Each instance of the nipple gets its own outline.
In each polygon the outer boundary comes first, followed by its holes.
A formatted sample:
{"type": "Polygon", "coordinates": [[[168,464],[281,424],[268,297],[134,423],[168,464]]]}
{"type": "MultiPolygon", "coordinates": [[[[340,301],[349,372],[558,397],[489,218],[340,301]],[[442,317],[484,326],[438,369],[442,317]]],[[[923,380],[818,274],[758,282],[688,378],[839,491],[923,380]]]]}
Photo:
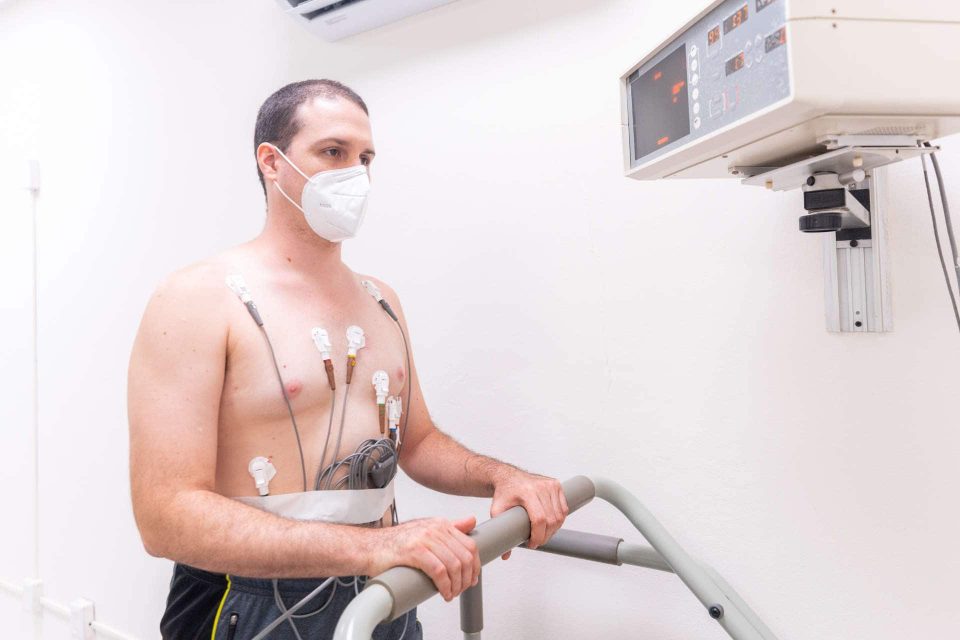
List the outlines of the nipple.
{"type": "Polygon", "coordinates": [[[293,398],[301,392],[303,388],[303,383],[298,380],[291,380],[286,386],[288,397],[293,398]]]}

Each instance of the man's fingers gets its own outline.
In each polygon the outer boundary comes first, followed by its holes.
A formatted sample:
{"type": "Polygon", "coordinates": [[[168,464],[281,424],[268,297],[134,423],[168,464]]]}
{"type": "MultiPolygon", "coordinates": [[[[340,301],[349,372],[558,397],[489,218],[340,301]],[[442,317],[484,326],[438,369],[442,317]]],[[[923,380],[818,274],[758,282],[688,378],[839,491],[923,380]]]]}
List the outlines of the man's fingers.
{"type": "Polygon", "coordinates": [[[481,564],[477,545],[474,539],[458,530],[455,529],[454,532],[463,548],[464,553],[466,557],[465,566],[470,569],[469,581],[464,584],[471,587],[478,577],[481,569],[481,564]]]}
{"type": "Polygon", "coordinates": [[[437,539],[432,541],[431,550],[440,558],[444,565],[450,582],[450,588],[448,592],[443,594],[445,599],[449,601],[462,591],[462,564],[460,559],[454,549],[454,545],[449,536],[438,532],[437,539]]]}
{"type": "Polygon", "coordinates": [[[536,507],[528,506],[527,511],[531,524],[531,531],[528,545],[534,550],[543,543],[546,529],[546,520],[544,511],[542,506],[536,507]]]}
{"type": "Polygon", "coordinates": [[[432,545],[429,545],[418,558],[420,563],[420,567],[431,579],[444,599],[449,601],[450,599],[447,594],[451,592],[451,582],[445,564],[433,551],[432,545]]]}
{"type": "Polygon", "coordinates": [[[473,515],[459,520],[452,521],[451,524],[464,534],[470,533],[474,529],[476,528],[476,519],[473,515]]]}
{"type": "Polygon", "coordinates": [[[564,517],[566,517],[571,512],[561,485],[558,489],[558,494],[564,517]]]}
{"type": "Polygon", "coordinates": [[[464,588],[471,586],[475,583],[479,575],[481,565],[475,541],[467,535],[476,528],[476,518],[472,516],[452,522],[455,529],[455,533],[460,536],[460,542],[470,558],[464,563],[464,588]]]}
{"type": "Polygon", "coordinates": [[[552,509],[551,516],[551,522],[547,532],[547,540],[561,528],[565,517],[560,502],[560,498],[557,492],[551,491],[550,496],[552,509]]]}
{"type": "Polygon", "coordinates": [[[460,562],[460,583],[463,591],[472,586],[479,571],[479,558],[474,541],[457,529],[452,527],[450,528],[450,536],[448,545],[457,556],[460,562]]]}

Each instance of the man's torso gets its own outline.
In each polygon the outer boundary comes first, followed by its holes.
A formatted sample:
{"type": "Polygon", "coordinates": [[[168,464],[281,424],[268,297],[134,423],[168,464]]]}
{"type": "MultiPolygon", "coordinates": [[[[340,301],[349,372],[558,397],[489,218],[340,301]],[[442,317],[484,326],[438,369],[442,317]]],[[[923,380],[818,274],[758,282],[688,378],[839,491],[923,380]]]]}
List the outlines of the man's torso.
{"type": "MultiPolygon", "coordinates": [[[[399,327],[361,286],[359,275],[340,279],[336,286],[306,281],[294,272],[265,266],[264,258],[240,247],[208,261],[211,269],[222,270],[223,280],[236,273],[244,278],[265,325],[298,427],[306,468],[308,490],[313,488],[330,423],[331,405],[335,404],[325,465],[332,461],[344,408],[346,413],[338,459],[348,456],[366,439],[382,437],[372,378],[377,369],[388,372],[390,395],[405,393],[405,354],[399,327]],[[327,330],[332,344],[331,354],[336,380],[334,404],[321,356],[311,336],[314,326],[327,330]],[[365,331],[366,346],[359,350],[346,403],[347,326],[356,325],[365,331]]],[[[269,486],[271,495],[303,491],[303,480],[296,438],[267,343],[262,332],[238,298],[233,297],[224,309],[212,311],[226,315],[228,330],[224,382],[219,411],[216,481],[216,491],[226,496],[256,496],[257,492],[247,464],[258,455],[269,458],[277,471],[269,486]]],[[[334,480],[345,474],[341,469],[334,480]]]]}

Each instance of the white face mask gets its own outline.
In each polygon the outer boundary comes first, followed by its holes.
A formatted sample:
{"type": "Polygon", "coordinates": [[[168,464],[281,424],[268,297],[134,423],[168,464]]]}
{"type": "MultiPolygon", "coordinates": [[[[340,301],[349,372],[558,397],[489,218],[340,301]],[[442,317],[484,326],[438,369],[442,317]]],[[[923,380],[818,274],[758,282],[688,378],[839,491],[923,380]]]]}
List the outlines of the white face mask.
{"type": "Polygon", "coordinates": [[[276,181],[273,182],[280,193],[304,214],[306,221],[313,231],[330,242],[337,243],[355,236],[365,216],[367,197],[370,187],[369,178],[366,166],[362,165],[320,172],[311,177],[307,176],[275,146],[271,145],[284,160],[307,180],[301,195],[301,205],[297,203],[285,193],[276,181]]]}

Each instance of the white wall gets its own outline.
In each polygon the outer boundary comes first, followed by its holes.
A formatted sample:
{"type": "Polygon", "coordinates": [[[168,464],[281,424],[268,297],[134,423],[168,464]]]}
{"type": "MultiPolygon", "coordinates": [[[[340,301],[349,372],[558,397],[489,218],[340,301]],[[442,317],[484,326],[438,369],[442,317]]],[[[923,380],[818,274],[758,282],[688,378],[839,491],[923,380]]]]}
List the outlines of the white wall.
{"type": "MultiPolygon", "coordinates": [[[[0,8],[0,154],[11,168],[30,155],[41,159],[44,175],[40,214],[40,573],[49,596],[64,602],[80,595],[96,601],[97,618],[142,638],[155,638],[171,565],[145,556],[129,508],[125,398],[126,361],[140,315],[151,289],[165,273],[258,232],[263,216],[251,145],[254,114],[265,96],[288,80],[328,76],[351,84],[371,106],[378,153],[371,210],[362,234],[346,251],[350,264],[392,282],[404,301],[425,391],[436,422],[471,447],[562,479],[577,473],[605,473],[633,489],[688,550],[722,572],[781,638],[947,638],[960,630],[953,579],[960,569],[960,518],[953,506],[960,474],[956,383],[960,348],[934,250],[917,163],[893,167],[890,226],[896,331],[888,335],[838,336],[824,331],[820,242],[796,232],[799,197],[745,188],[733,182],[636,182],[622,178],[617,75],[704,4],[693,0],[654,4],[621,0],[464,0],[392,26],[331,45],[310,37],[269,2],[12,2],[0,8]]],[[[610,568],[521,551],[485,570],[486,626],[490,638],[646,637],[664,640],[726,637],[675,577],[631,568],[610,568]]],[[[0,577],[20,579],[32,570],[24,557],[32,543],[29,438],[27,272],[9,266],[30,236],[24,195],[8,184],[2,202],[3,288],[17,291],[22,303],[5,317],[2,444],[20,474],[1,530],[0,577]]],[[[400,490],[401,516],[485,514],[486,502],[437,495],[407,483],[400,490]]],[[[571,526],[641,540],[613,510],[598,503],[571,517],[571,526]]],[[[458,629],[456,605],[435,600],[420,608],[428,638],[453,637],[458,629]]],[[[942,158],[951,198],[960,203],[960,144],[947,138],[942,158]]],[[[0,616],[27,638],[28,621],[13,600],[0,594],[0,616]]],[[[44,638],[68,638],[64,625],[52,618],[44,627],[44,638]]]]}

